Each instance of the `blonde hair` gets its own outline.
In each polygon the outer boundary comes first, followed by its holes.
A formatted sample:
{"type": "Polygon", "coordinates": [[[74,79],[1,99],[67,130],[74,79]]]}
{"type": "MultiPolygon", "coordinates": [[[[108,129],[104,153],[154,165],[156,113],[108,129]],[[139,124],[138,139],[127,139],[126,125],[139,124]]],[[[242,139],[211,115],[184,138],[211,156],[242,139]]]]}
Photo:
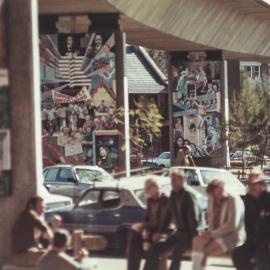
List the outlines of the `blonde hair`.
{"type": "Polygon", "coordinates": [[[171,168],[169,172],[169,174],[170,176],[175,175],[183,179],[187,178],[186,177],[186,176],[185,172],[181,169],[175,168],[171,168]]]}
{"type": "Polygon", "coordinates": [[[212,194],[215,189],[218,188],[223,188],[225,184],[223,180],[217,179],[213,179],[215,180],[211,180],[208,185],[206,189],[207,194],[212,194]]]}
{"type": "Polygon", "coordinates": [[[144,184],[144,189],[148,188],[146,187],[154,186],[159,190],[160,190],[160,186],[159,186],[157,177],[155,175],[151,175],[149,176],[148,176],[144,184]]]}

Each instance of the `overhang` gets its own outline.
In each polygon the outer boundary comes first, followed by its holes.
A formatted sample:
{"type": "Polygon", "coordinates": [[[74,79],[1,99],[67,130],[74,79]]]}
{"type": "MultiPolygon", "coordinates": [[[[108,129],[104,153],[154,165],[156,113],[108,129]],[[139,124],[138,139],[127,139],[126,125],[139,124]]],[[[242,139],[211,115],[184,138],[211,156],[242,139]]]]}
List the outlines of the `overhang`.
{"type": "Polygon", "coordinates": [[[39,0],[39,6],[40,14],[71,14],[94,13],[119,13],[120,19],[119,21],[121,29],[127,33],[127,38],[129,43],[162,50],[170,51],[193,50],[207,50],[214,49],[223,50],[228,57],[238,59],[246,59],[266,61],[270,59],[270,9],[268,5],[261,0],[151,0],[39,0]]]}

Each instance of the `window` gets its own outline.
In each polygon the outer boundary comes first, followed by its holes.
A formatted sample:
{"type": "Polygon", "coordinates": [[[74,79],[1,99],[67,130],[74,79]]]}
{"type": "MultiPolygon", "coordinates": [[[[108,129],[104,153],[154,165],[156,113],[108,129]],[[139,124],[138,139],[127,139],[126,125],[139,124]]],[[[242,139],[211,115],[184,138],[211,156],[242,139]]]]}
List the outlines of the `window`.
{"type": "Polygon", "coordinates": [[[55,181],[58,170],[58,168],[53,168],[45,170],[44,175],[45,181],[48,182],[53,182],[55,181]]]}
{"type": "Polygon", "coordinates": [[[162,159],[170,159],[170,153],[162,153],[159,157],[162,159]]]}
{"type": "Polygon", "coordinates": [[[254,65],[250,64],[252,65],[243,65],[243,69],[246,74],[246,75],[252,79],[256,79],[260,78],[260,65],[258,64],[252,64],[254,65]]]}
{"type": "Polygon", "coordinates": [[[61,169],[58,176],[57,181],[62,182],[66,182],[73,183],[75,182],[71,169],[61,169]]]}
{"type": "Polygon", "coordinates": [[[100,192],[101,191],[94,190],[92,191],[90,191],[83,196],[83,197],[78,203],[77,207],[80,208],[93,208],[95,209],[100,207],[101,206],[99,202],[100,192]]]}
{"type": "Polygon", "coordinates": [[[111,179],[111,177],[108,173],[104,171],[105,172],[94,170],[83,169],[77,168],[76,171],[77,177],[78,175],[78,180],[81,182],[91,182],[96,181],[100,182],[106,180],[111,179]]]}
{"type": "Polygon", "coordinates": [[[117,191],[104,191],[103,195],[102,208],[114,208],[120,205],[121,200],[120,197],[120,193],[117,191]]]}
{"type": "Polygon", "coordinates": [[[199,186],[200,184],[196,170],[192,170],[186,169],[185,172],[187,179],[187,184],[193,186],[199,186]]]}
{"type": "Polygon", "coordinates": [[[201,170],[201,175],[203,180],[205,184],[207,184],[211,181],[215,179],[223,180],[229,188],[234,189],[242,189],[243,187],[243,185],[241,183],[234,175],[227,171],[215,171],[201,170]]]}

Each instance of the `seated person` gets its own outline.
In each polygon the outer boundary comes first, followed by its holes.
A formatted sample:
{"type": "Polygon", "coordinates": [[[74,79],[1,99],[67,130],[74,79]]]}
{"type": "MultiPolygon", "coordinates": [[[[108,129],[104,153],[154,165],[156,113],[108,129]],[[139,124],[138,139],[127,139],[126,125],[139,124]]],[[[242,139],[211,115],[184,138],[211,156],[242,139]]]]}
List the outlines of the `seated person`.
{"type": "Polygon", "coordinates": [[[145,194],[147,198],[147,206],[145,218],[143,222],[135,224],[132,227],[131,233],[128,245],[127,260],[128,258],[128,270],[139,270],[140,266],[140,262],[142,255],[143,250],[147,251],[149,248],[151,243],[159,229],[160,223],[164,216],[166,212],[168,203],[168,197],[160,192],[159,186],[154,176],[148,178],[145,183],[144,190],[145,194]]]}
{"type": "Polygon", "coordinates": [[[47,254],[43,256],[38,265],[38,269],[41,270],[71,270],[82,269],[82,266],[79,261],[83,258],[78,258],[78,260],[77,261],[70,256],[66,254],[66,251],[69,245],[70,241],[70,236],[68,232],[64,230],[59,230],[55,232],[53,240],[53,244],[52,248],[47,254]]]}
{"type": "Polygon", "coordinates": [[[230,252],[245,241],[246,233],[245,235],[244,216],[245,211],[243,202],[240,196],[233,196],[227,193],[224,188],[224,182],[220,180],[213,180],[208,184],[207,191],[209,199],[208,204],[208,222],[209,226],[208,231],[193,239],[192,258],[193,266],[193,270],[203,270],[205,265],[207,257],[211,255],[219,255],[228,252],[230,252]]]}
{"type": "Polygon", "coordinates": [[[13,226],[11,238],[12,246],[12,250],[14,255],[23,255],[18,257],[17,264],[26,264],[31,263],[35,264],[35,260],[44,250],[42,245],[40,239],[46,237],[50,243],[52,236],[52,232],[48,225],[43,219],[44,207],[44,203],[42,197],[36,196],[29,199],[27,203],[26,208],[20,215],[13,226]],[[33,258],[33,254],[36,254],[35,258],[33,258]],[[27,261],[27,255],[30,258],[27,261]],[[18,259],[22,258],[23,260],[18,259]]]}

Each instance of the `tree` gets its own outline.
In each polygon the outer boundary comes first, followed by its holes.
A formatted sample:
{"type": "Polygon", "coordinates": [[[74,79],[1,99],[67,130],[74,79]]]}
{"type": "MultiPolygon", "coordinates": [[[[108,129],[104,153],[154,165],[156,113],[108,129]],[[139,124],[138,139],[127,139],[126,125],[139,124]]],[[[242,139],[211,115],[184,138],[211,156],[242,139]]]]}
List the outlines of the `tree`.
{"type": "MultiPolygon", "coordinates": [[[[267,151],[268,145],[270,142],[270,113],[268,109],[270,98],[270,93],[269,80],[263,80],[253,88],[248,79],[244,78],[242,81],[242,88],[239,94],[234,96],[231,103],[230,113],[230,130],[229,143],[231,148],[236,150],[240,148],[243,151],[248,148],[252,150],[260,159],[263,163],[263,158],[267,151]]],[[[242,155],[242,162],[244,165],[244,159],[242,155]]]]}
{"type": "MultiPolygon", "coordinates": [[[[143,150],[148,147],[152,140],[160,138],[163,117],[162,117],[158,108],[154,102],[149,102],[146,104],[133,100],[134,108],[129,110],[129,115],[131,119],[130,130],[130,140],[133,152],[133,153],[138,155],[143,153],[143,150]]],[[[115,124],[124,124],[123,122],[124,108],[117,108],[115,116],[115,124]]]]}

